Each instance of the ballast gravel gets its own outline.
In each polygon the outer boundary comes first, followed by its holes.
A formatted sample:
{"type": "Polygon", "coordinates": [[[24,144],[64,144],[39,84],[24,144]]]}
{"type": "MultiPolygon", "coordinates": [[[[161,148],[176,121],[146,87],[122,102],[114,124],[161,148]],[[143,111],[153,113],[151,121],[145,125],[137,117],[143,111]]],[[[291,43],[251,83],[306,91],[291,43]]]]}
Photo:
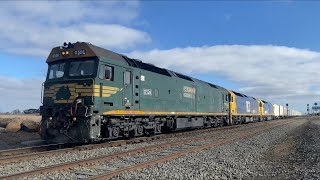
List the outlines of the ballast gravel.
{"type": "MultiPolygon", "coordinates": [[[[146,169],[126,173],[112,178],[115,179],[265,179],[271,170],[273,174],[273,179],[276,179],[276,175],[284,171],[283,169],[279,172],[275,172],[270,166],[270,159],[266,159],[267,155],[271,148],[282,142],[294,132],[306,124],[306,120],[301,119],[299,120],[292,120],[292,123],[278,127],[258,135],[253,135],[253,137],[229,143],[224,145],[188,155],[165,163],[158,164],[146,169]]],[[[170,155],[170,148],[156,152],[143,154],[144,153],[113,160],[105,163],[95,165],[91,167],[76,168],[69,172],[52,173],[23,178],[26,179],[84,179],[96,174],[110,172],[119,168],[129,166],[166,155],[166,150],[170,155]]],[[[70,161],[82,159],[94,156],[94,157],[138,148],[162,143],[166,141],[174,141],[174,139],[157,141],[153,143],[143,143],[130,145],[126,145],[122,147],[118,147],[106,148],[74,153],[70,155],[71,157],[70,161]]],[[[235,136],[240,133],[224,133],[224,131],[210,132],[222,134],[225,137],[235,136]]],[[[48,162],[54,164],[62,163],[54,158],[47,158],[56,162],[48,162]]],[[[179,149],[189,145],[181,145],[173,148],[179,149]]],[[[39,167],[32,167],[33,161],[27,165],[32,169],[39,167]]],[[[253,129],[249,123],[245,129],[253,129]]],[[[29,170],[21,165],[22,171],[29,170]]],[[[188,144],[201,144],[200,142],[193,142],[188,144]]],[[[12,168],[16,168],[16,162],[12,168]]],[[[48,166],[47,161],[44,166],[48,166]]],[[[314,171],[310,170],[310,174],[314,171]]],[[[320,128],[320,121],[318,121],[319,125],[320,128]]],[[[184,138],[178,138],[182,140],[184,138]]]]}
{"type": "MultiPolygon", "coordinates": [[[[177,141],[177,138],[173,138],[163,139],[152,142],[147,142],[135,144],[130,144],[118,147],[112,147],[89,150],[70,152],[52,157],[42,157],[35,159],[7,164],[0,166],[0,177],[7,175],[21,172],[28,171],[39,168],[58,164],[85,159],[107,155],[112,154],[117,152],[121,152],[153,145],[177,141]]],[[[183,137],[179,137],[179,140],[182,140],[194,137],[204,137],[208,135],[220,134],[223,131],[212,131],[199,134],[193,134],[183,137]]],[[[242,126],[236,129],[249,129],[253,127],[257,126],[257,124],[247,124],[249,125],[242,126]]],[[[225,129],[224,132],[234,131],[234,129],[225,129]]],[[[37,177],[32,177],[35,178],[37,177]]]]}
{"type": "MultiPolygon", "coordinates": [[[[168,142],[177,141],[177,138],[170,138],[156,141],[151,143],[145,143],[130,145],[126,145],[122,147],[96,149],[88,151],[80,152],[74,152],[69,155],[62,155],[57,157],[51,158],[45,158],[46,162],[41,164],[44,166],[48,166],[48,164],[58,164],[62,162],[66,162],[93,157],[98,157],[98,156],[111,154],[116,152],[120,152],[132,149],[135,149],[152,145],[161,144],[168,142]]],[[[227,129],[220,131],[214,131],[198,134],[194,134],[183,137],[179,137],[178,141],[180,140],[187,139],[195,137],[209,137],[206,135],[215,135],[224,137],[229,137],[240,133],[249,129],[255,128],[257,126],[262,126],[257,123],[249,124],[242,126],[237,127],[239,128],[233,129],[227,129]]],[[[80,178],[74,175],[76,174],[72,171],[73,172],[68,172],[52,173],[34,176],[23,178],[26,179],[69,179],[80,178]]],[[[40,162],[44,160],[43,158],[39,158],[37,162],[31,163],[33,164],[37,163],[35,167],[30,166],[29,162],[23,162],[24,166],[27,166],[19,172],[29,170],[28,168],[33,169],[38,168],[40,162]]],[[[112,166],[107,168],[113,168],[122,167],[128,165],[128,163],[122,164],[124,163],[116,159],[117,163],[111,163],[112,166]]],[[[11,167],[6,167],[9,169],[16,169],[16,163],[13,163],[11,167]]],[[[12,173],[12,171],[8,171],[8,175],[12,173]]],[[[103,173],[102,171],[98,173],[103,173]]],[[[77,169],[74,170],[77,171],[77,169]]],[[[193,142],[196,143],[198,142],[193,142]]],[[[135,162],[137,161],[132,161],[135,162]]],[[[1,171],[1,166],[0,169],[1,171]]]]}
{"type": "Polygon", "coordinates": [[[259,173],[264,172],[263,168],[270,168],[264,164],[263,155],[274,144],[282,138],[286,136],[306,122],[305,120],[300,120],[302,121],[291,123],[281,127],[279,127],[248,139],[245,139],[230,143],[214,148],[208,150],[190,154],[187,156],[179,158],[175,160],[164,163],[158,164],[149,168],[137,171],[131,172],[116,176],[112,179],[161,179],[165,180],[170,179],[255,179],[262,178],[266,175],[259,173]],[[258,171],[258,169],[262,169],[262,171],[258,171]]]}
{"type": "Polygon", "coordinates": [[[265,155],[264,160],[265,165],[265,169],[260,169],[259,175],[256,179],[320,179],[320,117],[309,117],[307,122],[302,126],[289,134],[285,139],[282,138],[277,144],[268,150],[265,155]]]}
{"type": "Polygon", "coordinates": [[[235,136],[244,132],[248,129],[255,129],[254,126],[256,125],[248,124],[240,131],[236,130],[231,133],[226,133],[229,131],[222,131],[218,132],[219,134],[218,139],[207,139],[204,143],[203,141],[195,142],[188,143],[188,145],[182,145],[157,151],[157,152],[148,153],[144,154],[144,153],[132,156],[125,157],[120,159],[116,159],[105,163],[95,165],[95,167],[90,167],[78,168],[74,169],[70,172],[52,173],[47,174],[38,176],[32,176],[27,179],[33,179],[37,178],[42,179],[73,179],[86,178],[90,176],[85,174],[99,174],[104,173],[108,171],[114,170],[121,167],[125,167],[150,160],[152,159],[159,158],[159,156],[171,154],[175,151],[179,152],[179,149],[188,148],[193,147],[197,145],[203,145],[211,141],[221,140],[221,138],[225,138],[235,136]]]}

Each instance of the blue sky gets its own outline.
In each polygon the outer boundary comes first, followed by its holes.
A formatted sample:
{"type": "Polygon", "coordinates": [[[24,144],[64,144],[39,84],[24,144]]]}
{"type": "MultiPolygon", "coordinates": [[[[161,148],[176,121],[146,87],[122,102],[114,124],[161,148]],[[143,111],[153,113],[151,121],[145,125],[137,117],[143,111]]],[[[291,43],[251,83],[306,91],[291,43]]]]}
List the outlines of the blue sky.
{"type": "Polygon", "coordinates": [[[215,45],[228,44],[243,44],[241,45],[263,44],[282,45],[291,47],[306,48],[314,50],[319,50],[318,44],[320,37],[318,36],[319,24],[316,17],[320,15],[319,9],[320,3],[316,2],[307,2],[305,3],[291,2],[212,2],[208,1],[200,2],[187,1],[182,3],[177,1],[172,3],[154,2],[146,2],[142,4],[141,17],[150,23],[142,28],[151,34],[157,48],[165,49],[178,47],[193,46],[201,46],[205,44],[215,45]]]}
{"type": "Polygon", "coordinates": [[[218,85],[281,104],[290,103],[292,107],[301,111],[305,111],[307,102],[311,104],[315,101],[319,101],[320,91],[317,78],[320,56],[319,36],[320,25],[317,21],[320,17],[320,2],[303,2],[285,1],[260,2],[184,1],[142,1],[114,2],[110,1],[89,3],[89,1],[41,2],[32,2],[16,1],[16,2],[0,2],[0,19],[3,23],[0,27],[0,58],[3,63],[0,67],[0,81],[5,82],[6,86],[0,85],[0,93],[8,99],[0,106],[0,111],[10,111],[16,108],[33,108],[40,105],[40,97],[41,83],[45,77],[46,66],[45,60],[52,47],[61,45],[65,41],[88,41],[99,46],[129,55],[157,65],[178,71],[218,85]],[[29,93],[33,95],[28,98],[24,97],[29,93]]]}

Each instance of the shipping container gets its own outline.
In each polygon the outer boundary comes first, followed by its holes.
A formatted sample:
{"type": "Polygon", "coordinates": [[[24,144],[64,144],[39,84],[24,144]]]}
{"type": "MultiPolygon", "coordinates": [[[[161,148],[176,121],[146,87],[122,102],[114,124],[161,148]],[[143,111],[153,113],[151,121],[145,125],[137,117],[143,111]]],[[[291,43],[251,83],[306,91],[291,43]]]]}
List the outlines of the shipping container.
{"type": "Polygon", "coordinates": [[[274,104],[273,105],[273,109],[275,118],[279,118],[280,116],[280,105],[274,104]]]}

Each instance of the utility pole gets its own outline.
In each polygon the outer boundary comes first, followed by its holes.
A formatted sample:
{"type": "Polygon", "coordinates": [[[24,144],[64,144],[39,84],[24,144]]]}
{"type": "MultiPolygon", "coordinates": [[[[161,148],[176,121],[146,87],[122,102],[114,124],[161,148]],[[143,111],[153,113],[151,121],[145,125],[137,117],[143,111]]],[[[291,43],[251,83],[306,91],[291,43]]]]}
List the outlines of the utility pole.
{"type": "Polygon", "coordinates": [[[309,117],[309,104],[307,104],[307,114],[309,117]]]}
{"type": "Polygon", "coordinates": [[[287,110],[287,116],[289,116],[289,112],[288,103],[286,104],[287,110]]]}

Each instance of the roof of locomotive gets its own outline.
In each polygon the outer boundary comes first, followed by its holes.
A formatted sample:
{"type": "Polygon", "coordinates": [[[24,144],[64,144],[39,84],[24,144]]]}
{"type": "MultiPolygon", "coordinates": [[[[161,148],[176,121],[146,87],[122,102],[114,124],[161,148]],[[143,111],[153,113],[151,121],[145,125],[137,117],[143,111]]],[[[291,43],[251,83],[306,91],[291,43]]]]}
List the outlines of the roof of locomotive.
{"type": "Polygon", "coordinates": [[[223,87],[194,78],[185,75],[163,68],[161,68],[151,64],[142,62],[142,61],[137,59],[133,59],[121,54],[116,53],[111,51],[91,44],[86,42],[77,42],[75,43],[64,43],[64,46],[60,46],[53,48],[48,57],[46,62],[49,63],[58,61],[66,59],[83,58],[88,57],[94,57],[98,56],[108,58],[115,60],[119,60],[131,66],[164,75],[169,76],[175,75],[179,78],[191,81],[196,81],[204,83],[214,88],[227,91],[228,90],[223,87]]]}
{"type": "Polygon", "coordinates": [[[65,46],[60,46],[53,48],[51,52],[48,57],[46,62],[49,63],[65,59],[77,58],[92,57],[99,56],[117,60],[120,60],[125,62],[125,59],[119,54],[105,49],[91,44],[86,42],[78,42],[74,43],[70,43],[63,45],[65,46]]]}

